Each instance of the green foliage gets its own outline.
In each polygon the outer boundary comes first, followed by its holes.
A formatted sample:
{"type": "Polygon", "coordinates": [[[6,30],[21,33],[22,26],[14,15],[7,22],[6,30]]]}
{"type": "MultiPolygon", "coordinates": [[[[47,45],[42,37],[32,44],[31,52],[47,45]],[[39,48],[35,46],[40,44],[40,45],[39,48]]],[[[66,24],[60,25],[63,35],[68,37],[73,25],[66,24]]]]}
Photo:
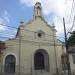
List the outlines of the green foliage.
{"type": "Polygon", "coordinates": [[[69,37],[67,42],[69,46],[71,46],[75,45],[75,32],[74,30],[71,34],[71,36],[69,37]]]}

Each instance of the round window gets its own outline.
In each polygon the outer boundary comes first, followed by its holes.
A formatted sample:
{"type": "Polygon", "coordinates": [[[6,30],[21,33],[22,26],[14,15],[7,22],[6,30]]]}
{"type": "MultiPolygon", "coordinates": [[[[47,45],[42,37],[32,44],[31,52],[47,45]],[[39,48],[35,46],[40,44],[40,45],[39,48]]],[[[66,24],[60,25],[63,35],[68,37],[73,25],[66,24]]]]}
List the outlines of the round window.
{"type": "Polygon", "coordinates": [[[38,37],[42,38],[40,37],[42,37],[42,33],[38,33],[38,37]]]}

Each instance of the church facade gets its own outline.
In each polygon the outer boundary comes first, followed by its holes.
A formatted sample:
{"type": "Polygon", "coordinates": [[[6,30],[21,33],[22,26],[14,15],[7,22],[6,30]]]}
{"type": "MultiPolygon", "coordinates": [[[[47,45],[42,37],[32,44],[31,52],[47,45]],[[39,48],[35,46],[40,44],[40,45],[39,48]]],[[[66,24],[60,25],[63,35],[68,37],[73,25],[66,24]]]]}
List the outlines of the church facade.
{"type": "Polygon", "coordinates": [[[56,30],[54,26],[52,26],[48,25],[48,24],[44,19],[42,13],[42,8],[40,3],[38,2],[37,2],[34,7],[34,11],[33,20],[32,20],[27,23],[21,22],[21,23],[20,27],[19,27],[15,38],[14,39],[10,39],[5,42],[6,46],[5,52],[4,50],[3,53],[1,64],[4,66],[1,66],[1,71],[4,73],[10,73],[14,74],[19,73],[20,75],[31,74],[36,75],[34,74],[41,75],[53,75],[57,73],[62,73],[62,69],[61,56],[64,52],[64,47],[62,42],[58,40],[57,41],[56,34],[56,30]]]}

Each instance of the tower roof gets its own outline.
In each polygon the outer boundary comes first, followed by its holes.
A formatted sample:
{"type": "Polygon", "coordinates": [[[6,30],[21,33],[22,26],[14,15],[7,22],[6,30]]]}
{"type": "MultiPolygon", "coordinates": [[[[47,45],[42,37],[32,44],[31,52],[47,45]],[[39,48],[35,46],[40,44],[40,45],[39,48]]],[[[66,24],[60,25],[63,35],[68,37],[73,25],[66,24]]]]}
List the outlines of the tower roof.
{"type": "Polygon", "coordinates": [[[40,2],[36,2],[35,6],[36,5],[41,5],[41,3],[40,2]]]}
{"type": "Polygon", "coordinates": [[[42,10],[41,3],[40,2],[36,2],[36,3],[34,7],[34,17],[39,17],[40,16],[41,18],[42,14],[42,10]]]}

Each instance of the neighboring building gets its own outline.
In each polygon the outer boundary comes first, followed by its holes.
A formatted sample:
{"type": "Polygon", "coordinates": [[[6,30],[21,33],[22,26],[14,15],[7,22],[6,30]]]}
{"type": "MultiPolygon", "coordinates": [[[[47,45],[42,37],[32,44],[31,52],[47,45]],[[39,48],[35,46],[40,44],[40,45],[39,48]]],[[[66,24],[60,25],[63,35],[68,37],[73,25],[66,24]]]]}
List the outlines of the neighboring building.
{"type": "Polygon", "coordinates": [[[62,42],[58,40],[57,41],[56,34],[56,30],[54,26],[52,26],[48,25],[48,24],[44,19],[42,13],[42,8],[40,3],[38,2],[37,2],[34,7],[34,11],[33,20],[32,20],[27,23],[25,23],[21,22],[21,23],[20,27],[19,27],[15,38],[13,39],[8,40],[4,43],[6,43],[6,47],[7,47],[3,53],[2,60],[1,64],[2,62],[3,67],[1,67],[1,72],[6,73],[10,73],[14,74],[15,73],[19,73],[20,75],[27,74],[32,75],[30,74],[37,75],[35,74],[40,75],[53,75],[57,73],[58,72],[59,74],[62,73],[62,69],[61,56],[64,52],[64,46],[62,42]]]}
{"type": "Polygon", "coordinates": [[[68,48],[69,54],[69,58],[71,71],[72,74],[75,74],[75,45],[73,46],[69,46],[69,50],[68,48]]]}

